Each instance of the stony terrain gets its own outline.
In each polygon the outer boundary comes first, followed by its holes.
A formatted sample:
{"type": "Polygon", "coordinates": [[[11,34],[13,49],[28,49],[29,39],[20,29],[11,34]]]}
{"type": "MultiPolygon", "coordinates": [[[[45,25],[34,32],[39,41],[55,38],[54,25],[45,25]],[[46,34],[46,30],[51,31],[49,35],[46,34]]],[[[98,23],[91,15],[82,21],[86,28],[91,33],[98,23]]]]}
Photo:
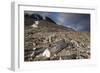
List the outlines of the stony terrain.
{"type": "Polygon", "coordinates": [[[58,25],[48,21],[42,20],[39,23],[39,24],[37,28],[33,28],[30,24],[30,26],[25,26],[24,35],[24,60],[27,61],[37,61],[54,60],[63,60],[80,59],[89,59],[90,57],[90,33],[88,32],[77,32],[70,28],[65,27],[61,25],[58,25]]]}

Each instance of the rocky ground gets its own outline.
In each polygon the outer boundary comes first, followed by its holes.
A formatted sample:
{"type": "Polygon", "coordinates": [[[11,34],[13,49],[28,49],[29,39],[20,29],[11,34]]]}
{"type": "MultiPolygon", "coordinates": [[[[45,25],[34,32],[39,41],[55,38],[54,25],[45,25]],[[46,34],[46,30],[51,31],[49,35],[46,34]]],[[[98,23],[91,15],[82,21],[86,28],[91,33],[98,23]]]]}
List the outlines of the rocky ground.
{"type": "Polygon", "coordinates": [[[33,26],[25,26],[24,35],[24,60],[27,61],[38,61],[55,60],[63,60],[80,59],[89,59],[90,57],[90,33],[88,32],[77,32],[70,28],[65,27],[63,26],[48,22],[49,21],[40,21],[38,27],[36,28],[31,27],[33,26]]]}

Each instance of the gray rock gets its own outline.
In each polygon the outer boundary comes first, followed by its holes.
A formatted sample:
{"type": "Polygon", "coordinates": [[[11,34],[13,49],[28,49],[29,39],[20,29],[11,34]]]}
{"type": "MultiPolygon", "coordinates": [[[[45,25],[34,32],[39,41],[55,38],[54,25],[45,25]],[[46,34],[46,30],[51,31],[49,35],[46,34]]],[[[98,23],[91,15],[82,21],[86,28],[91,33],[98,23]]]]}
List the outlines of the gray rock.
{"type": "Polygon", "coordinates": [[[55,54],[59,52],[65,48],[67,47],[67,45],[65,41],[63,40],[59,40],[61,41],[58,41],[52,45],[54,46],[49,49],[52,54],[55,54]]]}

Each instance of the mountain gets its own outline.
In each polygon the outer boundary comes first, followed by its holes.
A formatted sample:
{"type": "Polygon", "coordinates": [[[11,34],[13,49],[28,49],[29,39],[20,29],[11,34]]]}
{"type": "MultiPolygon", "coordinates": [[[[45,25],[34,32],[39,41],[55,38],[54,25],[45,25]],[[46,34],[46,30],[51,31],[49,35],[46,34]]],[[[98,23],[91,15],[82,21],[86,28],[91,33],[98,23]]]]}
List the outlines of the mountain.
{"type": "MultiPolygon", "coordinates": [[[[40,15],[39,14],[31,14],[31,15],[27,14],[24,15],[24,19],[25,21],[24,21],[25,26],[29,26],[32,25],[33,23],[35,23],[35,20],[37,20],[40,21],[39,27],[42,27],[43,28],[43,27],[47,27],[47,28],[49,27],[50,28],[50,30],[54,30],[54,31],[60,31],[60,28],[61,30],[70,30],[70,31],[75,31],[75,30],[73,30],[72,28],[69,28],[62,25],[57,25],[56,22],[54,22],[52,19],[46,16],[44,20],[43,17],[40,15]]],[[[48,30],[49,30],[49,29],[48,30]]]]}
{"type": "Polygon", "coordinates": [[[34,19],[33,19],[29,16],[32,16],[28,14],[24,14],[24,26],[29,26],[33,24],[34,23],[34,19]]]}
{"type": "Polygon", "coordinates": [[[75,31],[73,29],[66,27],[62,25],[58,25],[53,23],[46,20],[42,20],[42,22],[41,20],[38,26],[38,30],[39,28],[41,31],[41,27],[43,32],[45,31],[50,32],[55,32],[59,31],[57,32],[63,31],[61,32],[66,31],[75,31]]]}
{"type": "Polygon", "coordinates": [[[31,14],[30,17],[31,18],[34,20],[43,20],[43,17],[41,15],[37,14],[31,14]]]}
{"type": "Polygon", "coordinates": [[[90,32],[78,32],[74,30],[71,28],[66,27],[62,25],[59,25],[52,21],[51,19],[47,18],[45,20],[43,19],[41,18],[43,17],[36,15],[40,18],[39,23],[37,28],[31,26],[32,24],[35,20],[35,15],[25,15],[25,20],[24,24],[26,25],[27,23],[27,26],[25,26],[24,31],[24,61],[38,61],[55,60],[62,60],[60,59],[64,60],[81,59],[89,59],[91,54],[90,53],[90,32]]]}
{"type": "Polygon", "coordinates": [[[37,14],[33,14],[29,15],[30,14],[25,14],[24,17],[25,22],[24,22],[27,27],[27,25],[31,25],[36,22],[33,21],[39,20],[37,21],[45,20],[52,23],[56,24],[56,22],[55,22],[50,18],[47,16],[46,15],[44,20],[43,17],[41,15],[37,14]]]}
{"type": "Polygon", "coordinates": [[[51,18],[46,16],[45,19],[46,21],[51,22],[55,24],[57,23],[55,22],[51,19],[51,18]]]}

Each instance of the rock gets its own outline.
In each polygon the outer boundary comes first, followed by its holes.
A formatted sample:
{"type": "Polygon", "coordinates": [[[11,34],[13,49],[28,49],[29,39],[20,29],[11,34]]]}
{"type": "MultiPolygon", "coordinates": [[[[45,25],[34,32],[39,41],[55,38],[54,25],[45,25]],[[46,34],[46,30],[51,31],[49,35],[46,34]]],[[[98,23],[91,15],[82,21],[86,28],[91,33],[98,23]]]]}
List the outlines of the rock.
{"type": "Polygon", "coordinates": [[[87,54],[85,53],[80,55],[83,59],[87,59],[91,57],[87,54]]]}
{"type": "Polygon", "coordinates": [[[33,50],[32,54],[30,54],[31,57],[34,56],[35,52],[33,50]]]}
{"type": "Polygon", "coordinates": [[[41,56],[37,56],[39,57],[35,57],[34,60],[35,61],[43,61],[50,60],[50,58],[41,56]]]}
{"type": "Polygon", "coordinates": [[[90,45],[88,45],[87,48],[90,49],[90,45]]]}
{"type": "Polygon", "coordinates": [[[48,58],[52,55],[51,54],[48,48],[46,49],[45,50],[42,55],[45,57],[49,57],[48,58]]]}
{"type": "Polygon", "coordinates": [[[50,60],[59,60],[59,56],[52,56],[51,55],[50,60]]]}
{"type": "Polygon", "coordinates": [[[59,52],[65,48],[67,47],[67,45],[64,40],[59,40],[61,41],[58,41],[52,45],[54,46],[49,49],[52,54],[55,54],[59,52]]]}
{"type": "Polygon", "coordinates": [[[62,60],[61,56],[60,58],[59,56],[59,60],[62,60]]]}
{"type": "Polygon", "coordinates": [[[79,47],[79,45],[75,40],[71,40],[71,42],[73,45],[73,47],[79,47]]]}
{"type": "Polygon", "coordinates": [[[36,50],[36,48],[33,48],[33,50],[36,50]]]}
{"type": "Polygon", "coordinates": [[[33,46],[36,46],[36,43],[33,42],[33,46]]]}
{"type": "Polygon", "coordinates": [[[48,40],[44,39],[46,40],[43,40],[43,43],[48,43],[48,40]]]}
{"type": "MultiPolygon", "coordinates": [[[[34,28],[26,26],[25,27],[25,31],[24,29],[25,34],[25,38],[23,39],[25,39],[24,50],[24,58],[25,60],[23,61],[34,61],[51,60],[61,60],[78,59],[86,59],[90,58],[91,53],[90,50],[90,46],[88,46],[90,41],[88,41],[86,41],[90,39],[88,39],[86,40],[84,36],[83,35],[87,33],[83,32],[79,32],[71,31],[67,31],[67,27],[66,29],[61,26],[58,27],[58,25],[45,21],[39,21],[39,25],[37,26],[39,27],[34,28]],[[80,38],[78,37],[83,36],[80,38]],[[81,40],[84,39],[85,41],[81,40]]],[[[34,23],[34,24],[38,24],[38,23],[34,23]]],[[[27,15],[26,17],[28,17],[27,15]]],[[[88,35],[87,37],[89,37],[88,35]]]]}
{"type": "Polygon", "coordinates": [[[37,14],[31,14],[30,17],[31,18],[35,21],[36,20],[43,20],[43,17],[41,15],[37,14]]]}
{"type": "Polygon", "coordinates": [[[60,56],[71,55],[71,50],[68,50],[64,49],[58,53],[57,56],[60,56]]]}
{"type": "Polygon", "coordinates": [[[43,53],[45,49],[46,48],[36,48],[35,53],[34,52],[35,56],[43,53]]]}
{"type": "Polygon", "coordinates": [[[33,23],[32,27],[34,28],[38,28],[38,25],[33,23]]]}
{"type": "Polygon", "coordinates": [[[50,35],[49,37],[49,43],[53,42],[52,41],[52,37],[50,35]]]}

